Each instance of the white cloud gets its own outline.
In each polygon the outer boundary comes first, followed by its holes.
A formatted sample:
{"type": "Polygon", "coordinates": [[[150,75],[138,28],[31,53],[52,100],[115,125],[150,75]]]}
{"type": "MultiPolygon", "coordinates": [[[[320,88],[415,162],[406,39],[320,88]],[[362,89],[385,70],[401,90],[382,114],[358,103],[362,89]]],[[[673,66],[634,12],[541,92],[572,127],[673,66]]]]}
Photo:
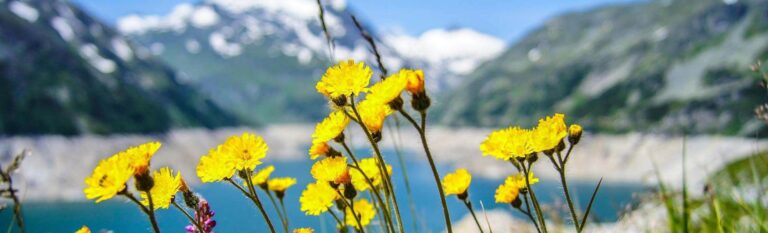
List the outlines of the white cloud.
{"type": "Polygon", "coordinates": [[[268,13],[273,14],[286,14],[292,17],[301,18],[307,20],[314,19],[317,15],[317,8],[314,0],[209,0],[210,3],[216,4],[233,13],[240,13],[254,9],[262,9],[268,13]]]}
{"type": "MultiPolygon", "coordinates": [[[[119,19],[117,23],[118,30],[127,34],[141,34],[149,30],[157,29],[162,30],[170,30],[181,31],[186,28],[186,23],[196,10],[192,4],[186,3],[176,5],[169,14],[164,16],[152,15],[143,16],[132,14],[119,19]]],[[[202,23],[206,23],[204,19],[202,23]]]]}
{"type": "Polygon", "coordinates": [[[214,11],[212,7],[208,6],[202,6],[194,10],[191,17],[191,21],[194,26],[200,28],[204,28],[213,25],[218,22],[219,18],[218,14],[214,11]]]}
{"type": "Polygon", "coordinates": [[[38,11],[34,8],[25,3],[17,1],[14,1],[9,4],[9,10],[15,14],[16,15],[30,22],[34,22],[38,19],[39,15],[38,11]]]}
{"type": "Polygon", "coordinates": [[[395,50],[400,55],[408,59],[425,62],[433,66],[444,66],[452,72],[458,74],[466,74],[472,71],[482,62],[495,57],[505,50],[506,44],[503,40],[492,36],[480,33],[471,29],[462,28],[454,30],[434,29],[427,31],[416,37],[403,34],[397,34],[383,37],[383,41],[395,50]]]}

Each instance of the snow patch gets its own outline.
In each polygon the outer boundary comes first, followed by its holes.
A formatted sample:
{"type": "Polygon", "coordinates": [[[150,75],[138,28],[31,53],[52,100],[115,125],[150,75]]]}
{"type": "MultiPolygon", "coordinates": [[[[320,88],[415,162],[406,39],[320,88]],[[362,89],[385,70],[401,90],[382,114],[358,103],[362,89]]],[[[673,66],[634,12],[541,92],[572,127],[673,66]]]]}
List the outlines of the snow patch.
{"type": "Polygon", "coordinates": [[[114,61],[107,59],[103,57],[99,54],[98,47],[91,43],[81,46],[79,51],[82,57],[88,61],[90,65],[94,67],[97,70],[105,74],[111,73],[115,71],[117,67],[114,61]]]}
{"type": "Polygon", "coordinates": [[[75,34],[73,28],[67,22],[64,18],[56,16],[51,20],[51,24],[53,27],[58,33],[65,41],[71,41],[74,37],[75,34]]]}
{"type": "Polygon", "coordinates": [[[112,47],[118,57],[125,61],[131,61],[133,58],[133,51],[126,41],[121,38],[113,38],[111,42],[112,47]]]}
{"type": "MultiPolygon", "coordinates": [[[[176,5],[168,15],[164,16],[150,15],[146,16],[142,16],[134,14],[118,19],[117,26],[118,30],[127,34],[142,34],[149,30],[157,29],[164,30],[168,30],[183,31],[186,27],[186,22],[195,11],[194,5],[187,3],[176,5]]],[[[206,20],[202,20],[204,24],[206,20]]]]}
{"type": "Polygon", "coordinates": [[[223,34],[217,32],[213,32],[209,37],[209,41],[210,45],[213,49],[223,57],[232,57],[240,55],[242,52],[242,47],[240,44],[228,42],[226,38],[223,34]]]}
{"type": "Polygon", "coordinates": [[[208,0],[208,2],[215,4],[230,12],[237,14],[254,9],[261,9],[270,14],[282,14],[306,20],[314,20],[317,16],[317,8],[314,0],[208,0]]]}
{"type": "Polygon", "coordinates": [[[196,27],[200,28],[204,28],[213,25],[217,23],[219,19],[219,15],[214,11],[212,7],[208,6],[201,6],[194,10],[191,16],[191,23],[196,27]]]}
{"type": "Polygon", "coordinates": [[[9,4],[9,10],[19,17],[24,19],[31,23],[35,23],[39,16],[39,15],[38,11],[34,8],[25,3],[17,1],[14,1],[9,4]]]}
{"type": "Polygon", "coordinates": [[[440,65],[444,66],[450,71],[457,74],[467,74],[472,71],[482,62],[495,57],[505,50],[506,44],[503,40],[492,36],[480,33],[471,29],[464,28],[455,30],[437,29],[433,29],[425,32],[418,37],[402,34],[397,34],[384,37],[383,41],[392,48],[399,54],[406,58],[423,61],[432,66],[436,66],[440,65]]]}
{"type": "Polygon", "coordinates": [[[346,9],[347,4],[346,0],[331,0],[330,3],[331,6],[334,10],[338,11],[342,11],[346,9]]]}

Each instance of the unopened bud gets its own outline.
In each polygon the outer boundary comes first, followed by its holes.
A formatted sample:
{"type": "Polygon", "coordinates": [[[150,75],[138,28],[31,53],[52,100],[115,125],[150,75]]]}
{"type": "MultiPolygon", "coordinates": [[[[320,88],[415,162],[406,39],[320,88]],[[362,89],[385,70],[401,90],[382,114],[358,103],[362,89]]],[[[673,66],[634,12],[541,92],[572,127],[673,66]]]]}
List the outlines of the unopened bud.
{"type": "Polygon", "coordinates": [[[357,194],[357,193],[354,187],[351,183],[347,183],[345,184],[344,185],[344,197],[351,200],[355,198],[357,194]]]}
{"type": "Polygon", "coordinates": [[[416,93],[412,94],[411,104],[413,108],[414,109],[420,112],[424,112],[429,108],[431,104],[431,99],[427,96],[426,92],[422,92],[420,93],[416,93]]]}
{"type": "Polygon", "coordinates": [[[401,110],[403,106],[404,102],[402,98],[399,95],[398,97],[389,102],[388,105],[392,110],[397,111],[401,110]]]}
{"type": "Polygon", "coordinates": [[[377,143],[381,141],[382,139],[382,133],[379,129],[379,131],[372,132],[372,137],[375,143],[377,143]]]}
{"type": "Polygon", "coordinates": [[[511,205],[515,208],[519,209],[520,208],[522,203],[519,197],[519,195],[516,199],[511,202],[511,205]]]}
{"type": "Polygon", "coordinates": [[[147,192],[152,189],[154,185],[154,181],[148,171],[139,174],[135,174],[134,176],[136,180],[136,184],[135,185],[137,190],[145,192],[147,192]]]}
{"type": "Polygon", "coordinates": [[[332,98],[332,101],[336,106],[341,107],[345,106],[347,102],[347,100],[346,96],[343,95],[335,98],[332,98]]]}
{"type": "Polygon", "coordinates": [[[573,124],[569,127],[568,132],[569,132],[568,139],[572,146],[578,143],[579,142],[582,135],[583,130],[581,126],[577,124],[573,124]]]}

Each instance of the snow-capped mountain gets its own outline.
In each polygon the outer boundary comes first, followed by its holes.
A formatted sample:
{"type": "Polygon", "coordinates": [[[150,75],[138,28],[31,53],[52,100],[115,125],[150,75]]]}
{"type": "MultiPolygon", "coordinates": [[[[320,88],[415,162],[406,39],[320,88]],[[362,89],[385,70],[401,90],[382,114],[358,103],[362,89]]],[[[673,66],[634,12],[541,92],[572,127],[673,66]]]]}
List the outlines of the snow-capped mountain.
{"type": "MultiPolygon", "coordinates": [[[[119,20],[117,26],[120,31],[150,48],[151,52],[165,61],[184,74],[185,80],[194,83],[213,96],[216,102],[242,116],[259,121],[300,121],[317,119],[325,115],[325,102],[314,90],[314,83],[330,63],[332,56],[334,60],[354,59],[367,61],[375,67],[368,45],[361,37],[350,16],[351,9],[344,0],[326,1],[325,18],[334,41],[333,51],[331,55],[318,18],[318,9],[314,0],[293,0],[289,1],[271,0],[209,0],[196,4],[181,4],[165,15],[130,15],[119,20]]],[[[375,34],[384,63],[390,71],[403,67],[423,68],[431,80],[432,90],[436,91],[451,87],[459,79],[470,72],[482,62],[499,54],[506,46],[501,40],[467,29],[442,30],[436,29],[424,33],[418,38],[399,33],[384,36],[375,34]]]]}
{"type": "Polygon", "coordinates": [[[194,89],[177,81],[175,72],[154,58],[147,50],[133,44],[110,27],[100,22],[67,1],[51,0],[7,1],[0,1],[0,134],[26,134],[57,133],[61,134],[135,132],[160,132],[175,126],[204,126],[211,127],[235,124],[232,116],[227,114],[194,89]]]}

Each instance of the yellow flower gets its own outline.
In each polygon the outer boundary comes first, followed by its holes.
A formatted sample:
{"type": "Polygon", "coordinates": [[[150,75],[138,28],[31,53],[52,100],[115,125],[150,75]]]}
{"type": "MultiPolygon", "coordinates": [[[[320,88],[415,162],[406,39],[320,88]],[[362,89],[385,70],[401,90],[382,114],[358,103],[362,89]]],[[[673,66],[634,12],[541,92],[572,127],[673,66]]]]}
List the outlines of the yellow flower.
{"type": "Polygon", "coordinates": [[[385,103],[381,103],[367,98],[365,100],[361,101],[357,107],[358,112],[363,123],[370,132],[373,133],[380,132],[385,120],[387,116],[394,111],[385,103]]]}
{"type": "Polygon", "coordinates": [[[326,142],[331,140],[342,134],[349,122],[349,118],[341,111],[335,111],[316,125],[315,130],[312,136],[313,140],[313,144],[315,143],[326,142]]]}
{"type": "MultiPolygon", "coordinates": [[[[255,186],[261,185],[267,182],[271,174],[275,169],[275,167],[271,165],[265,168],[260,170],[256,174],[252,175],[251,180],[255,186]]],[[[244,185],[247,186],[247,182],[244,182],[244,185]]]]}
{"type": "Polygon", "coordinates": [[[310,159],[314,160],[318,158],[319,156],[326,155],[330,150],[330,146],[325,142],[313,142],[312,146],[311,146],[309,151],[310,159]]]}
{"type": "MultiPolygon", "coordinates": [[[[382,178],[377,160],[378,159],[372,158],[367,158],[359,161],[359,171],[357,168],[349,169],[352,185],[359,191],[364,191],[371,187],[370,186],[365,178],[367,176],[375,188],[382,184],[382,178]],[[363,173],[360,172],[361,169],[363,173]],[[363,172],[365,175],[364,177],[363,172]]],[[[390,174],[392,169],[390,165],[386,165],[387,171],[390,174]]]]}
{"type": "Polygon", "coordinates": [[[344,178],[347,174],[347,158],[342,156],[335,157],[326,158],[315,163],[312,167],[310,172],[315,179],[319,181],[341,183],[340,180],[344,178]]]}
{"type": "Polygon", "coordinates": [[[296,183],[296,179],[295,178],[287,177],[283,177],[279,178],[275,178],[271,179],[267,182],[268,184],[268,189],[274,191],[279,192],[283,192],[290,187],[296,183]]]}
{"type": "MultiPolygon", "coordinates": [[[[354,214],[356,214],[359,219],[360,223],[363,227],[367,226],[376,215],[376,211],[373,205],[366,199],[359,199],[353,203],[354,210],[354,214]]],[[[354,227],[359,229],[357,220],[353,214],[353,213],[351,208],[347,207],[345,211],[345,223],[349,226],[354,227]]]]}
{"type": "Polygon", "coordinates": [[[511,203],[515,201],[518,197],[519,191],[519,187],[513,184],[507,183],[505,181],[505,183],[499,186],[496,190],[495,195],[495,199],[496,203],[511,203]]]}
{"type": "Polygon", "coordinates": [[[301,228],[297,229],[294,229],[293,233],[312,233],[315,231],[311,228],[301,228]]]}
{"type": "MultiPolygon", "coordinates": [[[[153,172],[152,176],[154,181],[154,185],[149,192],[152,198],[154,209],[168,208],[175,195],[179,190],[181,186],[181,177],[180,172],[177,172],[175,176],[170,168],[164,167],[157,171],[153,172]]],[[[146,192],[139,192],[142,198],[141,203],[148,207],[149,203],[148,197],[146,192]]]]}
{"type": "Polygon", "coordinates": [[[299,200],[301,205],[300,210],[304,212],[307,215],[312,215],[316,216],[322,213],[327,211],[332,206],[334,201],[338,198],[338,195],[334,189],[326,182],[319,181],[319,182],[308,184],[306,188],[302,193],[299,200]]]}
{"type": "Polygon", "coordinates": [[[202,157],[197,165],[196,172],[201,181],[206,183],[220,181],[225,179],[230,178],[234,175],[235,171],[234,163],[230,157],[226,154],[222,152],[222,146],[220,146],[215,149],[210,150],[209,154],[202,157]]]}
{"type": "Polygon", "coordinates": [[[121,152],[119,156],[124,156],[134,170],[134,173],[145,171],[147,171],[151,159],[156,152],[161,146],[161,143],[157,142],[149,142],[138,146],[131,147],[125,151],[121,152]]]}
{"type": "Polygon", "coordinates": [[[583,130],[581,126],[577,124],[571,124],[568,130],[568,138],[569,142],[573,145],[578,143],[581,137],[582,133],[583,130]]]}
{"type": "Polygon", "coordinates": [[[392,75],[385,79],[373,85],[370,89],[370,93],[366,95],[366,99],[377,102],[383,104],[387,104],[399,97],[402,92],[406,86],[409,72],[406,70],[402,70],[396,74],[392,75]]]}
{"type": "Polygon", "coordinates": [[[258,165],[262,163],[261,159],[265,157],[268,150],[268,146],[261,137],[251,133],[244,133],[240,136],[232,136],[227,139],[222,147],[225,153],[227,153],[233,160],[236,170],[246,170],[251,171],[258,165]]]}
{"type": "Polygon", "coordinates": [[[133,169],[124,156],[114,155],[99,162],[99,163],[90,176],[85,179],[86,188],[84,190],[87,199],[96,199],[96,203],[109,199],[126,188],[126,184],[133,174],[133,169]]]}
{"type": "Polygon", "coordinates": [[[75,232],[76,233],[91,233],[90,229],[86,226],[82,226],[80,229],[75,232]]]}
{"type": "MultiPolygon", "coordinates": [[[[525,177],[523,173],[513,175],[509,176],[505,179],[505,184],[509,184],[514,186],[518,188],[518,189],[522,189],[527,187],[525,177]]],[[[528,181],[531,185],[535,184],[539,182],[539,179],[535,177],[533,172],[529,172],[528,175],[528,181]]]]}
{"type": "Polygon", "coordinates": [[[366,91],[373,72],[364,62],[355,63],[352,59],[347,61],[341,61],[336,65],[329,67],[316,86],[318,92],[333,99],[343,96],[357,95],[362,92],[366,91]]]}
{"type": "Polygon", "coordinates": [[[422,70],[404,70],[400,73],[405,72],[408,81],[406,88],[408,91],[414,94],[420,94],[424,92],[424,75],[422,70]]]}
{"type": "Polygon", "coordinates": [[[567,135],[567,128],[565,122],[565,115],[558,113],[553,116],[549,116],[543,119],[540,119],[538,125],[533,131],[533,140],[532,140],[534,149],[536,152],[540,152],[553,149],[561,143],[563,138],[567,135]]]}
{"type": "Polygon", "coordinates": [[[522,129],[518,127],[511,127],[505,129],[494,131],[480,144],[480,149],[483,153],[483,156],[490,155],[502,160],[508,160],[514,157],[523,157],[534,152],[533,147],[531,144],[532,131],[526,129],[522,129]]]}
{"type": "Polygon", "coordinates": [[[458,169],[453,173],[447,174],[444,178],[442,184],[444,191],[446,196],[451,195],[460,195],[466,193],[469,186],[472,178],[470,173],[465,169],[458,169]]]}

